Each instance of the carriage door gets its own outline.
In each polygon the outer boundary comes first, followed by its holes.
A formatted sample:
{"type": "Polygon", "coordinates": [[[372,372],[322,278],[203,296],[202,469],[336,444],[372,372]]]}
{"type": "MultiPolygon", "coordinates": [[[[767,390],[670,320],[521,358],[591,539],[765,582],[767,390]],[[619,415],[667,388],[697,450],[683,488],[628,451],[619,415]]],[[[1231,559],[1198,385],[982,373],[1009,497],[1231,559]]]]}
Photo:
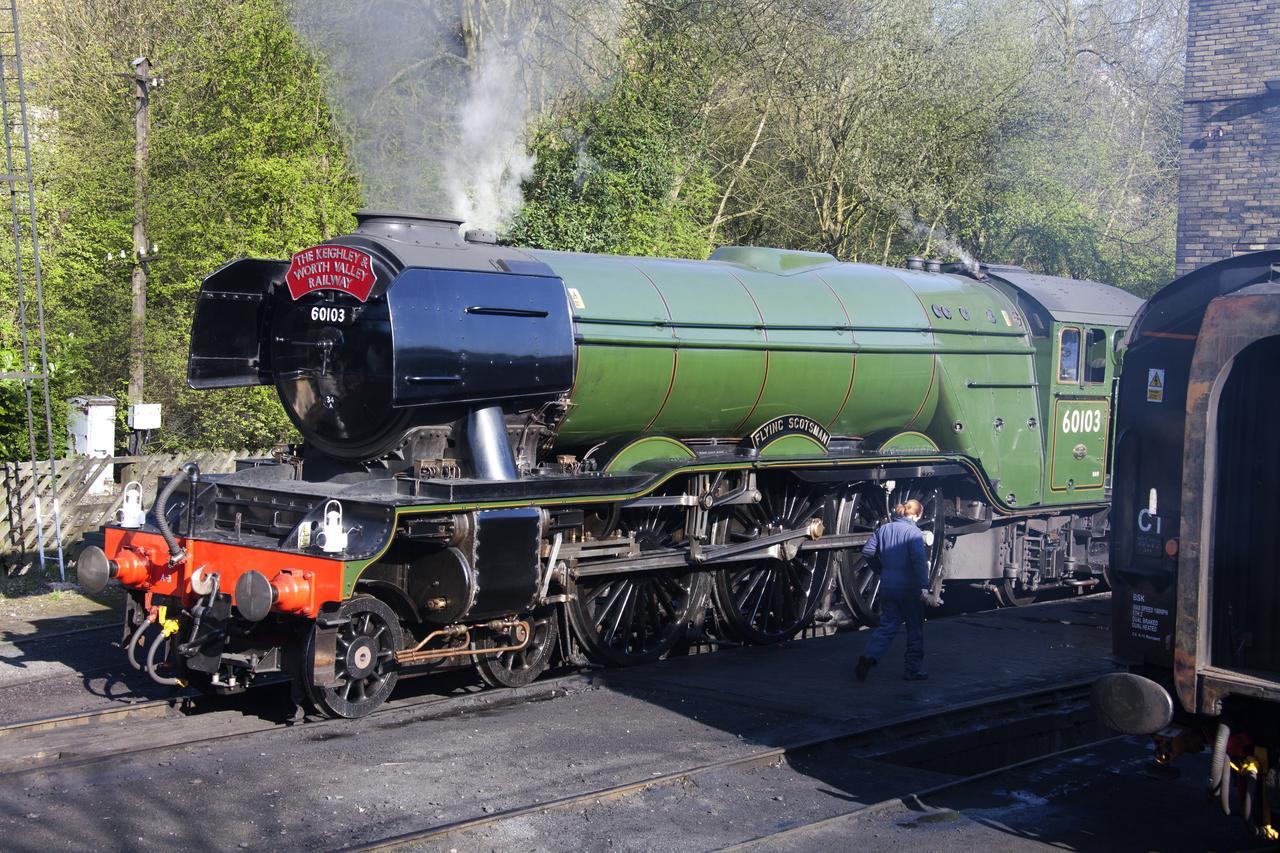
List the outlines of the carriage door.
{"type": "Polygon", "coordinates": [[[1050,490],[1062,499],[1084,500],[1101,499],[1106,474],[1107,444],[1110,409],[1110,379],[1109,337],[1106,330],[1082,325],[1061,325],[1057,329],[1050,415],[1053,439],[1050,451],[1050,490]]]}

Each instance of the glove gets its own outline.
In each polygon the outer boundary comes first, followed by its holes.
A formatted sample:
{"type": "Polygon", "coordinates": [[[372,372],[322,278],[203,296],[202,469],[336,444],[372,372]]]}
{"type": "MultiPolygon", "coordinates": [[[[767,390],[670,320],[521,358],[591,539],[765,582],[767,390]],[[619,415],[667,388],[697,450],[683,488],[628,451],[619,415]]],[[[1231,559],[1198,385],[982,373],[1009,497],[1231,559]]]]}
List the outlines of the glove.
{"type": "Polygon", "coordinates": [[[927,588],[921,591],[921,600],[927,607],[936,608],[943,606],[943,600],[940,592],[936,594],[932,593],[927,588]]]}

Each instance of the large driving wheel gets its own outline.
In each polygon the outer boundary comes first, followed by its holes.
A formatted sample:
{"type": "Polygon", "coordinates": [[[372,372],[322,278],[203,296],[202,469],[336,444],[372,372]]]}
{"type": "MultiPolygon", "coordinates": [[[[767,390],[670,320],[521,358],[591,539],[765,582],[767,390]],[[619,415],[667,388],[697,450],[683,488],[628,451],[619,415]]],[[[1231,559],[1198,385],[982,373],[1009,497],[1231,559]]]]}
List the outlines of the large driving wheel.
{"type": "MultiPolygon", "coordinates": [[[[828,552],[800,552],[793,559],[769,558],[747,563],[734,564],[713,574],[712,589],[716,611],[723,627],[733,639],[754,644],[778,643],[792,638],[811,622],[827,579],[828,552]]],[[[726,525],[724,539],[729,543],[737,543],[800,527],[826,511],[828,490],[816,484],[808,484],[788,475],[767,477],[762,475],[758,484],[762,499],[756,503],[733,506],[729,517],[719,523],[726,525]]]]}
{"type": "MultiPolygon", "coordinates": [[[[570,581],[566,606],[573,632],[590,658],[600,663],[621,666],[650,662],[663,656],[684,638],[689,626],[705,607],[708,581],[706,572],[668,569],[622,575],[585,576],[570,581]]],[[[601,535],[634,533],[641,553],[674,547],[683,543],[686,511],[683,507],[652,507],[618,511],[606,524],[601,535]]]]}
{"type": "Polygon", "coordinates": [[[304,660],[304,679],[310,698],[318,710],[328,716],[352,718],[362,717],[372,712],[388,698],[398,679],[398,669],[393,654],[403,647],[403,632],[396,614],[382,601],[367,595],[360,595],[346,601],[339,610],[338,617],[342,622],[338,629],[334,667],[336,684],[332,687],[317,685],[314,678],[317,628],[313,628],[308,638],[304,660]]]}
{"type": "MultiPolygon", "coordinates": [[[[940,489],[926,481],[901,481],[891,495],[879,486],[868,485],[849,492],[838,504],[836,511],[836,533],[872,532],[892,519],[892,506],[913,498],[921,502],[924,512],[918,526],[925,535],[927,557],[931,579],[936,575],[944,546],[945,522],[944,508],[940,489]]],[[[839,589],[854,618],[862,624],[873,627],[880,623],[880,576],[869,568],[859,548],[838,551],[835,560],[839,589]]]]}
{"type": "MultiPolygon", "coordinates": [[[[559,639],[558,618],[553,608],[547,608],[523,619],[530,625],[528,641],[522,648],[478,658],[476,662],[477,671],[484,682],[490,686],[511,688],[527,686],[547,669],[559,639]]],[[[477,642],[477,648],[492,648],[513,645],[514,637],[489,635],[477,642]]]]}

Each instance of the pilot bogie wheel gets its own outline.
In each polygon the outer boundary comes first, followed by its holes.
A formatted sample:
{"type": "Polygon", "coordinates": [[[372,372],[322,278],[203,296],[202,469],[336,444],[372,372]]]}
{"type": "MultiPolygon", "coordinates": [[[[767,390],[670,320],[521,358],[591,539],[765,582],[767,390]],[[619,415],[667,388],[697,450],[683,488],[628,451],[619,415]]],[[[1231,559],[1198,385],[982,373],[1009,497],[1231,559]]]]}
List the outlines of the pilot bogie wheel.
{"type": "MultiPolygon", "coordinates": [[[[923,515],[918,525],[926,540],[926,555],[931,579],[936,576],[945,544],[945,509],[940,488],[927,481],[900,481],[891,495],[879,486],[864,486],[845,495],[837,505],[835,533],[873,532],[880,526],[892,520],[892,507],[911,499],[919,500],[923,507],[923,515]]],[[[871,628],[879,625],[881,607],[880,592],[880,576],[869,567],[858,547],[837,552],[834,560],[838,585],[842,596],[855,620],[871,628]]]]}
{"type": "MultiPolygon", "coordinates": [[[[712,586],[714,604],[719,623],[731,638],[750,644],[769,644],[783,642],[795,636],[811,623],[826,584],[830,559],[826,551],[797,552],[792,558],[772,557],[744,563],[736,563],[714,574],[712,586]]],[[[796,529],[815,519],[822,519],[825,525],[831,525],[833,504],[828,504],[828,489],[785,475],[759,479],[760,502],[733,506],[727,517],[718,523],[724,527],[723,539],[729,544],[748,541],[775,533],[796,529]]]]}
{"type": "Polygon", "coordinates": [[[334,686],[323,686],[315,683],[314,673],[318,625],[314,626],[308,636],[303,661],[303,676],[309,697],[319,712],[330,717],[359,718],[371,713],[389,697],[397,682],[400,673],[393,654],[404,647],[404,634],[398,618],[392,609],[380,600],[369,595],[359,595],[343,603],[337,615],[341,622],[337,629],[336,653],[334,663],[334,686]]]}
{"type": "MultiPolygon", "coordinates": [[[[554,609],[548,608],[522,618],[530,627],[528,639],[523,648],[477,658],[476,669],[482,680],[489,686],[513,688],[528,686],[548,668],[559,641],[559,618],[554,609]]],[[[500,635],[488,635],[476,642],[477,648],[496,648],[515,645],[514,636],[500,635]]]]}
{"type": "MultiPolygon", "coordinates": [[[[707,572],[684,569],[664,569],[655,571],[581,577],[568,581],[566,609],[573,632],[588,657],[597,663],[622,666],[651,662],[664,656],[680,643],[705,608],[709,582],[707,572]]],[[[624,509],[613,514],[602,529],[601,539],[613,534],[634,535],[641,553],[679,547],[685,540],[684,529],[687,512],[681,506],[624,509]]]]}

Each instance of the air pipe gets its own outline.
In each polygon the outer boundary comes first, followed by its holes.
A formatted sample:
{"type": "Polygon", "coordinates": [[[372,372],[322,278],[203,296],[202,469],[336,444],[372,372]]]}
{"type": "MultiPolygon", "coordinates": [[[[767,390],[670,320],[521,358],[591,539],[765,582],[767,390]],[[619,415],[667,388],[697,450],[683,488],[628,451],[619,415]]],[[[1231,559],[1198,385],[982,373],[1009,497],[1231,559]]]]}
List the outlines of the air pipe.
{"type": "Polygon", "coordinates": [[[127,659],[133,668],[140,671],[142,670],[142,665],[136,660],[136,650],[143,634],[148,627],[152,624],[153,620],[150,616],[145,616],[139,626],[131,636],[127,645],[127,659]]]}
{"type": "Polygon", "coordinates": [[[178,678],[159,676],[156,670],[157,664],[155,658],[158,650],[162,644],[167,644],[166,635],[162,634],[153,642],[148,650],[146,658],[146,669],[147,673],[154,682],[163,686],[173,686],[181,683],[178,678]]]}
{"type": "MultiPolygon", "coordinates": [[[[159,495],[155,505],[156,524],[169,549],[169,565],[174,566],[185,560],[187,556],[186,550],[179,545],[168,521],[166,513],[168,500],[183,480],[174,475],[169,481],[159,495]]],[[[188,474],[188,481],[191,485],[190,503],[195,504],[195,486],[199,479],[199,466],[193,462],[189,462],[182,466],[181,471],[188,474]]]]}

